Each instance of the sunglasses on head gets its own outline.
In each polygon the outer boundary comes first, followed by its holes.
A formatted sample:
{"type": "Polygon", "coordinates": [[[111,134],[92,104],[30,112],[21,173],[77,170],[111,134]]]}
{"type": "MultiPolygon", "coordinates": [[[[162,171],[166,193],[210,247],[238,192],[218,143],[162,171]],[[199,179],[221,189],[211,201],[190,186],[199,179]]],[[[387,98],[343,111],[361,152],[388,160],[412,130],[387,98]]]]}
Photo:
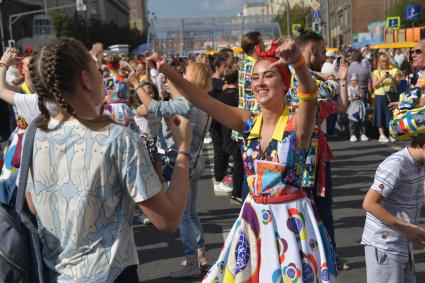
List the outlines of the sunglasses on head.
{"type": "Polygon", "coordinates": [[[413,49],[415,50],[411,50],[410,53],[413,54],[419,55],[423,53],[424,52],[420,49],[413,49]]]}

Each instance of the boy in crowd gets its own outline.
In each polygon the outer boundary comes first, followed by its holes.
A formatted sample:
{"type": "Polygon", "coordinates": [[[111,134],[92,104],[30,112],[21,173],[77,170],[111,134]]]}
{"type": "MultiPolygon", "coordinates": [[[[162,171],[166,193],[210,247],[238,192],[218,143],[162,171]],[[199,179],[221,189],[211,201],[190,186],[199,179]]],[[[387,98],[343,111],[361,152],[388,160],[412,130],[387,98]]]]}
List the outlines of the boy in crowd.
{"type": "Polygon", "coordinates": [[[366,221],[361,243],[365,246],[365,254],[368,283],[412,283],[416,282],[413,253],[413,247],[425,248],[425,229],[418,226],[421,211],[425,211],[423,202],[425,171],[425,135],[419,135],[411,138],[409,146],[393,154],[384,160],[377,169],[373,185],[366,195],[362,206],[367,212],[366,221]]]}

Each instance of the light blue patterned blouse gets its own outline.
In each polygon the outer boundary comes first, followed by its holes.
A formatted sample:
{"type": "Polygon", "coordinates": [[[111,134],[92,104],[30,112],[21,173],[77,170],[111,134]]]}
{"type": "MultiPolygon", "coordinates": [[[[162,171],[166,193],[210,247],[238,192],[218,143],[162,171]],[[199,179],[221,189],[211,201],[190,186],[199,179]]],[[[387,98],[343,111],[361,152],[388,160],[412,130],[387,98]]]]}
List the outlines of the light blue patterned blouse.
{"type": "Polygon", "coordinates": [[[52,282],[113,282],[127,266],[138,264],[138,257],[133,237],[132,222],[135,203],[142,202],[156,195],[163,188],[153,168],[146,149],[134,132],[122,126],[113,124],[100,131],[92,131],[76,120],[69,121],[62,123],[52,120],[49,125],[51,131],[45,132],[38,130],[35,138],[33,158],[33,169],[28,180],[27,191],[31,194],[40,226],[40,233],[43,245],[43,258],[51,272],[52,282]]]}

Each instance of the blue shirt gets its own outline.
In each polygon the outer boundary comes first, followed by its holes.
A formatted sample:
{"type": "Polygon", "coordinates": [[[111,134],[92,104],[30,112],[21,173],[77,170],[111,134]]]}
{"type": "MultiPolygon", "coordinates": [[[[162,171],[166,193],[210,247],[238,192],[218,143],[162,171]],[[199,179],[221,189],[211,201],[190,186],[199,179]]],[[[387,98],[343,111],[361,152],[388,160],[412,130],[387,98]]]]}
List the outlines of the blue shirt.
{"type": "MultiPolygon", "coordinates": [[[[187,99],[182,96],[177,96],[176,98],[168,101],[161,101],[151,100],[148,111],[160,117],[168,117],[176,115],[181,115],[188,119],[192,125],[192,140],[189,152],[193,158],[190,161],[191,174],[193,169],[202,169],[198,167],[203,167],[203,161],[200,155],[203,144],[203,140],[210,126],[211,122],[207,113],[192,105],[187,99]]],[[[166,139],[167,133],[167,127],[165,121],[162,119],[162,132],[159,136],[161,145],[164,149],[170,150],[177,149],[174,141],[171,137],[166,139]]]]}

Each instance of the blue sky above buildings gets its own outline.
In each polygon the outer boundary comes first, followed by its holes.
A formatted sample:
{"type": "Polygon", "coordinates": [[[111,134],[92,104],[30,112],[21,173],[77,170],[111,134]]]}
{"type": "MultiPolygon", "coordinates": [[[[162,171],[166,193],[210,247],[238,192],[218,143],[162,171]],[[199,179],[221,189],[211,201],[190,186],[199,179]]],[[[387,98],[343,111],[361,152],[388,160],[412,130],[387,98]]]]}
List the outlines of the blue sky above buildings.
{"type": "MultiPolygon", "coordinates": [[[[183,17],[211,17],[234,16],[242,10],[242,6],[245,1],[243,0],[148,0],[148,7],[149,11],[154,12],[158,18],[183,17]]],[[[248,1],[249,2],[259,2],[258,0],[256,1],[248,1]]]]}

